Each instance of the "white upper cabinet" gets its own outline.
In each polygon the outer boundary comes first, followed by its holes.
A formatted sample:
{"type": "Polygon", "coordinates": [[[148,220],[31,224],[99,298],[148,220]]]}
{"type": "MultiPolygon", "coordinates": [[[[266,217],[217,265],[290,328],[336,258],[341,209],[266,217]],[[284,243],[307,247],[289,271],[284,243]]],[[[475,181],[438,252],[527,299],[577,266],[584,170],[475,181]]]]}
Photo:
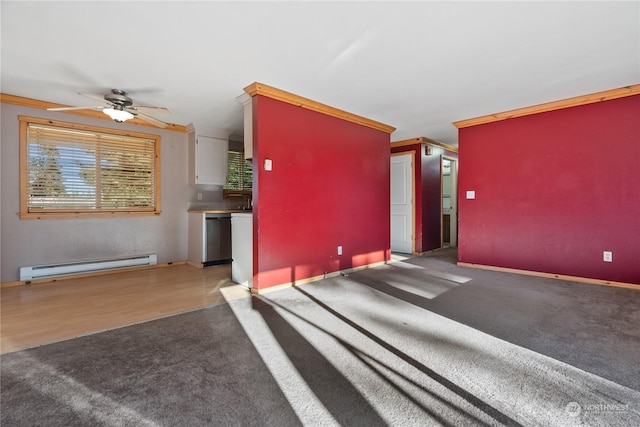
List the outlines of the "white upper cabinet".
{"type": "Polygon", "coordinates": [[[209,132],[200,133],[195,129],[189,133],[189,184],[212,185],[217,185],[221,186],[226,184],[227,177],[228,153],[228,137],[231,132],[226,130],[220,131],[213,129],[209,132]]]}
{"type": "Polygon", "coordinates": [[[253,118],[252,107],[252,97],[246,93],[245,93],[235,98],[243,105],[244,117],[244,147],[245,159],[253,159],[253,129],[252,122],[253,118]]]}
{"type": "Polygon", "coordinates": [[[227,179],[227,162],[228,140],[199,135],[196,137],[195,182],[197,184],[224,185],[227,179]]]}

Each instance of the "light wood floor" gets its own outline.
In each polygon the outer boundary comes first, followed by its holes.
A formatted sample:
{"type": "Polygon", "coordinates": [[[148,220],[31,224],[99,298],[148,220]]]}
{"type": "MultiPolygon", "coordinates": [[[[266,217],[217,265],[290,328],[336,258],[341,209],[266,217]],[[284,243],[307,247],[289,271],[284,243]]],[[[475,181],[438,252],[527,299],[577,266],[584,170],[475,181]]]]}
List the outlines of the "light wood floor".
{"type": "Polygon", "coordinates": [[[242,292],[243,288],[232,282],[230,265],[219,266],[202,269],[183,264],[178,265],[115,273],[97,276],[62,280],[1,289],[0,311],[0,352],[5,353],[150,320],[199,308],[226,301],[220,290],[242,292]]]}

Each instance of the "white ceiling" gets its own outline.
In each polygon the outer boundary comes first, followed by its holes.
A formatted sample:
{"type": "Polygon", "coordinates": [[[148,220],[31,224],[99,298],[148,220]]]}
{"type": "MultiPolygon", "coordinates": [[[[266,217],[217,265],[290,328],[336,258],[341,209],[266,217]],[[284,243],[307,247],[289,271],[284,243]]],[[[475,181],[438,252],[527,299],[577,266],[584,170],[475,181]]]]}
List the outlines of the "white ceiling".
{"type": "Polygon", "coordinates": [[[1,92],[74,106],[96,104],[77,92],[87,92],[102,95],[112,88],[127,90],[137,104],[167,107],[173,115],[159,118],[178,124],[226,128],[242,135],[242,110],[236,99],[247,85],[256,81],[396,127],[391,141],[423,136],[448,144],[457,145],[457,130],[451,123],[455,121],[640,83],[640,1],[540,2],[390,2],[202,2],[16,2],[1,1],[1,92]]]}

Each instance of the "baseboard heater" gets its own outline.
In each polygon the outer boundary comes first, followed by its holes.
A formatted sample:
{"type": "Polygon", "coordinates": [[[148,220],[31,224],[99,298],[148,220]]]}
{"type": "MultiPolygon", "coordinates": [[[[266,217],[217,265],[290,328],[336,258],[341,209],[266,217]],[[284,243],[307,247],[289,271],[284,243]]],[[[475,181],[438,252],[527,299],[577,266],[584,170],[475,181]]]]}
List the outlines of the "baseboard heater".
{"type": "Polygon", "coordinates": [[[55,277],[59,276],[103,271],[136,266],[157,265],[157,254],[146,255],[115,259],[89,261],[49,265],[32,266],[20,268],[20,281],[26,281],[35,279],[55,277]]]}

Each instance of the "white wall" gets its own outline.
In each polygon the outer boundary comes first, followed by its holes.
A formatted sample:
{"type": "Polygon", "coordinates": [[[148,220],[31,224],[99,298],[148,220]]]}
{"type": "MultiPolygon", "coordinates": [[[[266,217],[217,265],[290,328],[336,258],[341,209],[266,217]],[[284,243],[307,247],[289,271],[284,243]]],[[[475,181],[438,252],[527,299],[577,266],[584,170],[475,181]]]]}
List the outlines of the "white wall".
{"type": "Polygon", "coordinates": [[[188,184],[187,165],[188,148],[187,133],[168,131],[156,128],[114,123],[114,122],[6,104],[1,104],[0,163],[0,282],[19,281],[19,267],[24,266],[108,258],[151,253],[158,253],[158,263],[181,261],[187,259],[187,205],[194,191],[188,184]],[[116,127],[146,133],[161,135],[161,182],[160,215],[153,217],[121,218],[22,220],[18,217],[19,207],[19,128],[18,115],[37,117],[104,127],[116,127]]]}

